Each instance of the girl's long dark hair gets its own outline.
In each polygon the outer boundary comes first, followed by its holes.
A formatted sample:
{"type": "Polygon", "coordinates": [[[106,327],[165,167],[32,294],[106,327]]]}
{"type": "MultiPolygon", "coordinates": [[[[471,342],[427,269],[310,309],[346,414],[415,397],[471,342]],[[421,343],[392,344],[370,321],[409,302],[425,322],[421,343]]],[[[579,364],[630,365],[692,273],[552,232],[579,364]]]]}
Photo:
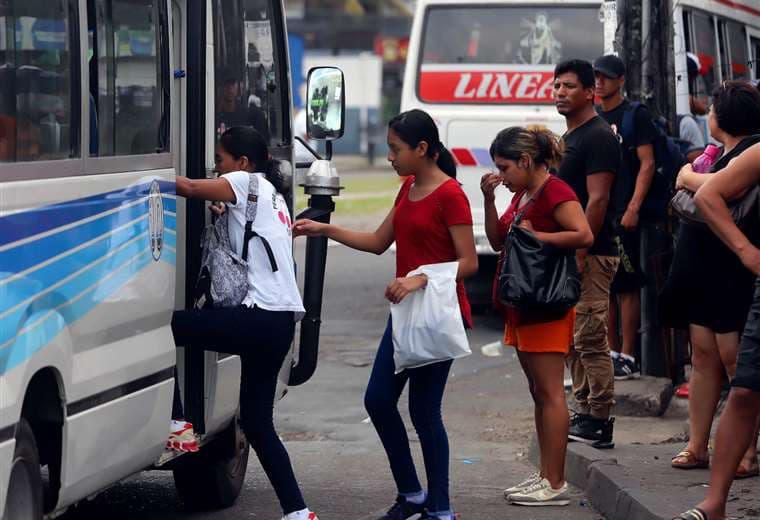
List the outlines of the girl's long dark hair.
{"type": "Polygon", "coordinates": [[[220,146],[236,160],[244,156],[255,166],[256,170],[264,173],[267,179],[274,187],[277,192],[282,192],[284,188],[284,180],[277,161],[270,157],[266,140],[258,131],[250,127],[231,127],[220,136],[220,146]]]}
{"type": "Polygon", "coordinates": [[[389,123],[389,129],[393,130],[406,144],[413,148],[417,147],[420,142],[428,143],[427,157],[436,161],[437,166],[450,177],[456,178],[456,164],[452,155],[446,147],[441,143],[437,126],[429,114],[419,109],[413,109],[395,116],[389,123]]]}

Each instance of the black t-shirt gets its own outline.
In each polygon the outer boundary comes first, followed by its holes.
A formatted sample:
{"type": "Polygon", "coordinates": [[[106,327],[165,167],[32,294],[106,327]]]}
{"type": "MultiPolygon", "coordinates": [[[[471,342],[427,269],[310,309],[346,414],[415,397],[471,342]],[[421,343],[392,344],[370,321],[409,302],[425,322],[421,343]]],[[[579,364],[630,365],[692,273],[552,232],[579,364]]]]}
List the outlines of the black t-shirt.
{"type": "MultiPolygon", "coordinates": [[[[597,173],[608,172],[616,175],[620,167],[621,157],[620,144],[609,126],[602,118],[597,116],[563,136],[565,152],[558,176],[572,187],[585,210],[589,200],[587,188],[587,177],[597,173]]],[[[590,255],[617,256],[618,250],[613,238],[615,212],[614,193],[613,189],[602,228],[595,239],[595,243],[589,250],[590,255]]]]}
{"type": "Polygon", "coordinates": [[[237,104],[235,111],[230,112],[226,111],[221,111],[216,114],[216,122],[217,138],[231,127],[244,126],[252,127],[260,133],[268,142],[270,137],[268,122],[264,111],[256,107],[245,108],[242,104],[237,104]]]}
{"type": "Polygon", "coordinates": [[[631,104],[627,99],[622,104],[608,112],[598,110],[599,114],[611,127],[622,146],[622,159],[621,166],[615,182],[616,217],[622,217],[634,193],[636,182],[640,168],[640,163],[636,149],[640,146],[653,144],[657,136],[657,132],[648,109],[644,106],[636,110],[634,116],[633,135],[632,142],[623,142],[623,123],[624,113],[631,108],[631,104]]]}

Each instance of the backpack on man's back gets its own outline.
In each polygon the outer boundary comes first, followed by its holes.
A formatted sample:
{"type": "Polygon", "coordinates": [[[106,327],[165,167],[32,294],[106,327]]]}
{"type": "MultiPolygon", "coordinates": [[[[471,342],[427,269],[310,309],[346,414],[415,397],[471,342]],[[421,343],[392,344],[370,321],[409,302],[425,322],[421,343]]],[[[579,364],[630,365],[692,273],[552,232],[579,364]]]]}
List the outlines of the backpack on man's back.
{"type": "MultiPolygon", "coordinates": [[[[649,192],[640,209],[640,214],[644,219],[656,221],[666,220],[668,209],[668,205],[675,192],[675,181],[680,170],[688,161],[680,139],[669,135],[666,122],[662,119],[652,119],[656,130],[656,137],[652,144],[654,149],[655,163],[655,174],[649,192]]],[[[643,103],[630,101],[630,107],[624,112],[620,134],[623,140],[624,148],[629,143],[635,142],[634,137],[636,132],[635,123],[636,111],[649,109],[643,103]]]]}

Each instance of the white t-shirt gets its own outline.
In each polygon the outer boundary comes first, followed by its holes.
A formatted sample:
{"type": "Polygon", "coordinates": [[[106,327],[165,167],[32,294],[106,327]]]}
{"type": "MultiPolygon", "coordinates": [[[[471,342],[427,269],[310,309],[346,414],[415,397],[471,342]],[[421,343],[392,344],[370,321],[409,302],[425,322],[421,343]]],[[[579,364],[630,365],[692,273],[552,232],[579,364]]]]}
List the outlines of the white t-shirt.
{"type": "MultiPolygon", "coordinates": [[[[271,248],[278,268],[277,272],[272,272],[271,264],[262,240],[257,237],[250,238],[248,249],[248,275],[249,289],[243,304],[251,308],[255,306],[271,311],[293,311],[297,320],[301,320],[305,312],[295,276],[292,249],[291,217],[285,200],[266,179],[264,173],[254,173],[258,178],[257,210],[252,229],[267,240],[271,248]]],[[[243,171],[235,171],[222,176],[231,186],[236,197],[235,203],[228,202],[230,243],[235,252],[242,255],[245,229],[250,173],[243,171]]]]}

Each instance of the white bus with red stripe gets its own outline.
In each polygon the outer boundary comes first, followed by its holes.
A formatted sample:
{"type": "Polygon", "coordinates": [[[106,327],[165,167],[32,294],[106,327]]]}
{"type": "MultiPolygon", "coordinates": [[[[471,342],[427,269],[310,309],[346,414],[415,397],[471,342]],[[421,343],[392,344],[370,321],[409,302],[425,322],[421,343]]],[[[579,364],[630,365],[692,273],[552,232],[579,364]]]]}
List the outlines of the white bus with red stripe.
{"type": "MultiPolygon", "coordinates": [[[[558,133],[564,132],[565,124],[553,105],[553,71],[556,64],[565,59],[578,58],[592,60],[604,52],[604,25],[600,20],[601,0],[527,2],[510,0],[419,0],[412,30],[402,97],[402,110],[420,108],[429,112],[439,126],[442,141],[453,153],[458,163],[458,177],[471,202],[475,227],[476,246],[480,259],[482,283],[469,283],[468,288],[474,303],[487,303],[490,299],[489,283],[495,268],[495,257],[485,235],[483,201],[479,186],[480,176],[493,167],[488,148],[499,130],[516,125],[543,125],[558,133]]],[[[510,199],[509,193],[501,186],[497,194],[497,209],[502,213],[510,199]]]]}

